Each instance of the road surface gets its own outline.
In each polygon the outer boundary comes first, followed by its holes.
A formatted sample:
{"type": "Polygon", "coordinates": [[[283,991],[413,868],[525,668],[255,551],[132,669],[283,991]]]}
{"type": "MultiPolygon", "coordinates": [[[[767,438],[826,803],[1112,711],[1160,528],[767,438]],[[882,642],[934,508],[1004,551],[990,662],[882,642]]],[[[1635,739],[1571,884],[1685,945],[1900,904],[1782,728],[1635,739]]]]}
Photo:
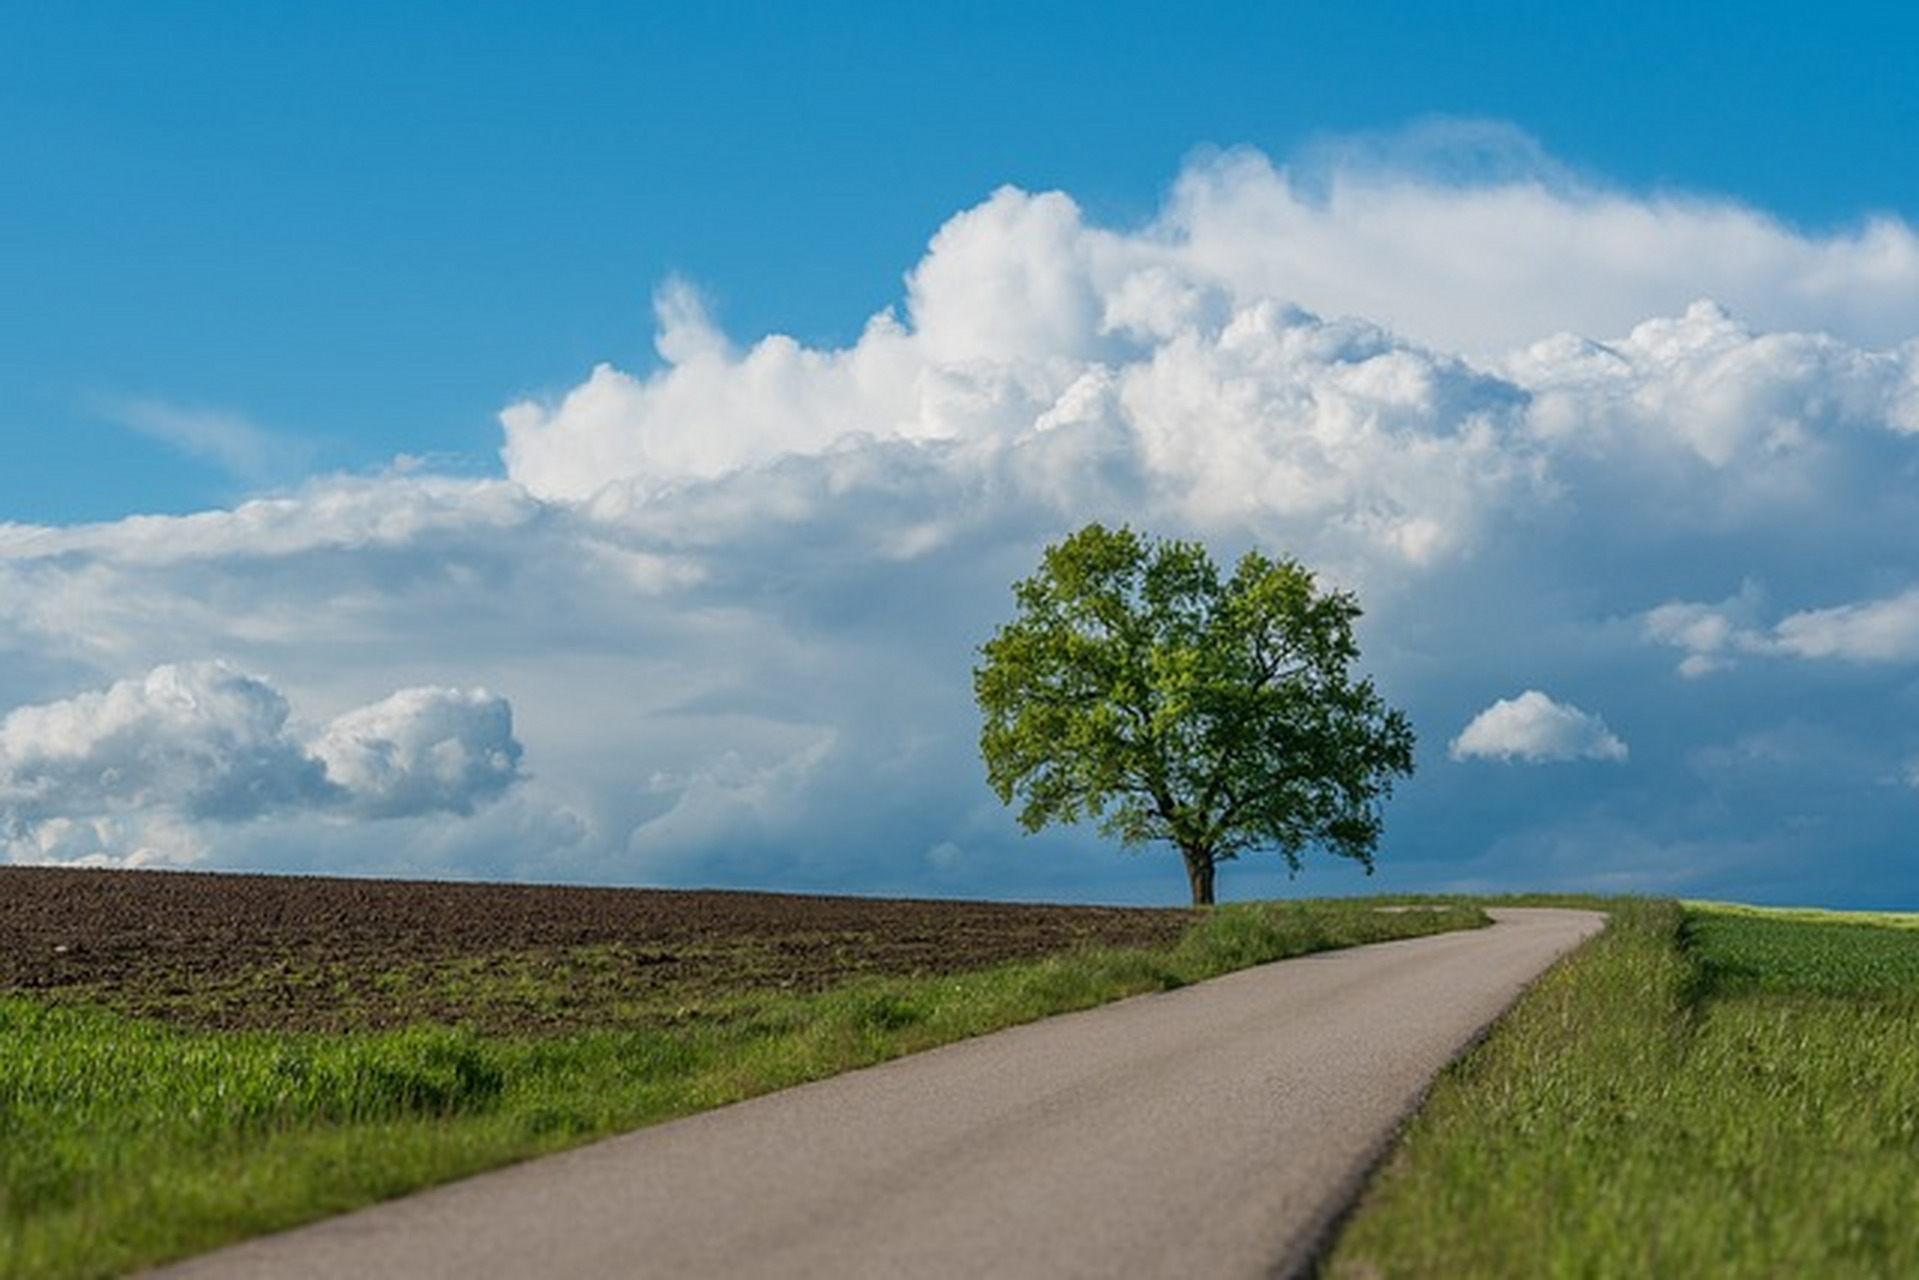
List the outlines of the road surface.
{"type": "Polygon", "coordinates": [[[1554,960],[1603,925],[1594,912],[1507,908],[1492,928],[1305,957],[1006,1031],[649,1129],[221,1251],[154,1274],[172,1280],[285,1280],[342,1277],[748,1280],[755,1277],[969,1277],[1219,1278],[1288,1276],[1302,1269],[1431,1080],[1554,960]]]}

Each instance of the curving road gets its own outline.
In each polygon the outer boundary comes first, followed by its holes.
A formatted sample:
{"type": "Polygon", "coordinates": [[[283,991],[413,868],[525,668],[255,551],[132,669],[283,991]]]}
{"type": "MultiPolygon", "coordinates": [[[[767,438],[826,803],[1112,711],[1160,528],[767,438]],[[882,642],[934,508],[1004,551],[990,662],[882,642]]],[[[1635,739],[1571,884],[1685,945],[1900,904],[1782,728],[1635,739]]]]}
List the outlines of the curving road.
{"type": "Polygon", "coordinates": [[[1595,912],[1506,908],[1492,928],[1296,959],[1003,1032],[549,1157],[153,1272],[173,1280],[366,1276],[591,1280],[602,1278],[901,1277],[1265,1277],[1299,1272],[1433,1077],[1557,957],[1602,927],[1595,912]]]}

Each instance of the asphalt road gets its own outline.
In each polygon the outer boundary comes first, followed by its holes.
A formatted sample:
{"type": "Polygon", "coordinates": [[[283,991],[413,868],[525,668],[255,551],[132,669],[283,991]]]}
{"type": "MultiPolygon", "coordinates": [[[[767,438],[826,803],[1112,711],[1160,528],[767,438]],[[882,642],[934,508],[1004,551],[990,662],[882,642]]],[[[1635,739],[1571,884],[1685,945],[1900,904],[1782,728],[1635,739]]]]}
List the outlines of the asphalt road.
{"type": "Polygon", "coordinates": [[[1003,1032],[639,1132],[225,1250],[155,1274],[173,1280],[347,1277],[746,1280],[753,1277],[1227,1278],[1295,1275],[1305,1265],[1431,1079],[1557,957],[1603,925],[1594,912],[1510,908],[1493,928],[1302,958],[1003,1032]]]}

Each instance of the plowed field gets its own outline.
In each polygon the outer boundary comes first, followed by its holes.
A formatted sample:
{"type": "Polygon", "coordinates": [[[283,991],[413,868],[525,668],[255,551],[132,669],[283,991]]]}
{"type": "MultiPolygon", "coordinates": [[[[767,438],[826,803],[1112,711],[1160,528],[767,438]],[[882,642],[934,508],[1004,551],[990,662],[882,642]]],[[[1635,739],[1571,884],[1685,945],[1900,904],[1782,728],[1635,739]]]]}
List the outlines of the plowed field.
{"type": "Polygon", "coordinates": [[[491,1031],[550,1032],[676,1022],[746,993],[820,990],[862,975],[950,973],[1087,946],[1153,946],[1176,940],[1193,918],[1182,910],[823,897],[754,893],[330,879],[311,877],[0,867],[0,992],[91,1003],[199,1027],[325,1030],[389,1027],[424,1021],[491,1031]]]}

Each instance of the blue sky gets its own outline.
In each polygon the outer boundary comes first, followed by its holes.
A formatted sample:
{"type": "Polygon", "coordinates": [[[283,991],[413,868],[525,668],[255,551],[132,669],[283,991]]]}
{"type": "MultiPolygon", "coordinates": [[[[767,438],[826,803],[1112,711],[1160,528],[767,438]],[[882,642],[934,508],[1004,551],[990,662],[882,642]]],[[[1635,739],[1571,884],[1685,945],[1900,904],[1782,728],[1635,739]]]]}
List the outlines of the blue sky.
{"type": "MultiPolygon", "coordinates": [[[[1422,732],[1421,773],[1393,804],[1376,887],[1599,887],[1862,905],[1919,899],[1919,864],[1901,838],[1919,806],[1919,567],[1912,558],[1919,320],[1919,89],[1900,63],[1919,21],[1865,7],[1414,5],[703,6],[667,16],[636,5],[17,4],[0,13],[0,419],[9,461],[0,471],[0,835],[11,858],[1152,901],[1177,896],[1167,856],[1122,859],[1077,833],[1020,839],[977,777],[965,670],[1041,545],[1088,518],[1136,518],[1232,552],[1252,541],[1304,555],[1368,603],[1367,653],[1422,732]]],[[[1342,891],[1366,883],[1321,863],[1291,885],[1269,868],[1229,868],[1223,893],[1342,891]]]]}
{"type": "Polygon", "coordinates": [[[596,360],[647,360],[650,290],[670,272],[698,281],[733,332],[842,342],[900,293],[900,278],[944,219],[1005,183],[1070,192],[1095,218],[1124,225],[1145,220],[1194,148],[1248,145],[1289,160],[1329,138],[1394,131],[1431,114],[1512,122],[1561,163],[1631,189],[1721,193],[1811,228],[1919,208],[1919,167],[1909,162],[1919,96],[1900,61],[1919,24],[1875,6],[1601,6],[1338,4],[877,6],[872,4],[550,5],[10,4],[0,39],[0,162],[7,213],[0,262],[9,361],[0,377],[0,423],[24,455],[0,477],[0,509],[17,519],[104,518],[226,501],[256,481],[128,434],[102,404],[141,399],[238,418],[286,440],[264,477],[282,484],[310,468],[379,466],[395,453],[450,454],[487,469],[497,445],[493,415],[508,399],[569,385],[596,360]]]}

